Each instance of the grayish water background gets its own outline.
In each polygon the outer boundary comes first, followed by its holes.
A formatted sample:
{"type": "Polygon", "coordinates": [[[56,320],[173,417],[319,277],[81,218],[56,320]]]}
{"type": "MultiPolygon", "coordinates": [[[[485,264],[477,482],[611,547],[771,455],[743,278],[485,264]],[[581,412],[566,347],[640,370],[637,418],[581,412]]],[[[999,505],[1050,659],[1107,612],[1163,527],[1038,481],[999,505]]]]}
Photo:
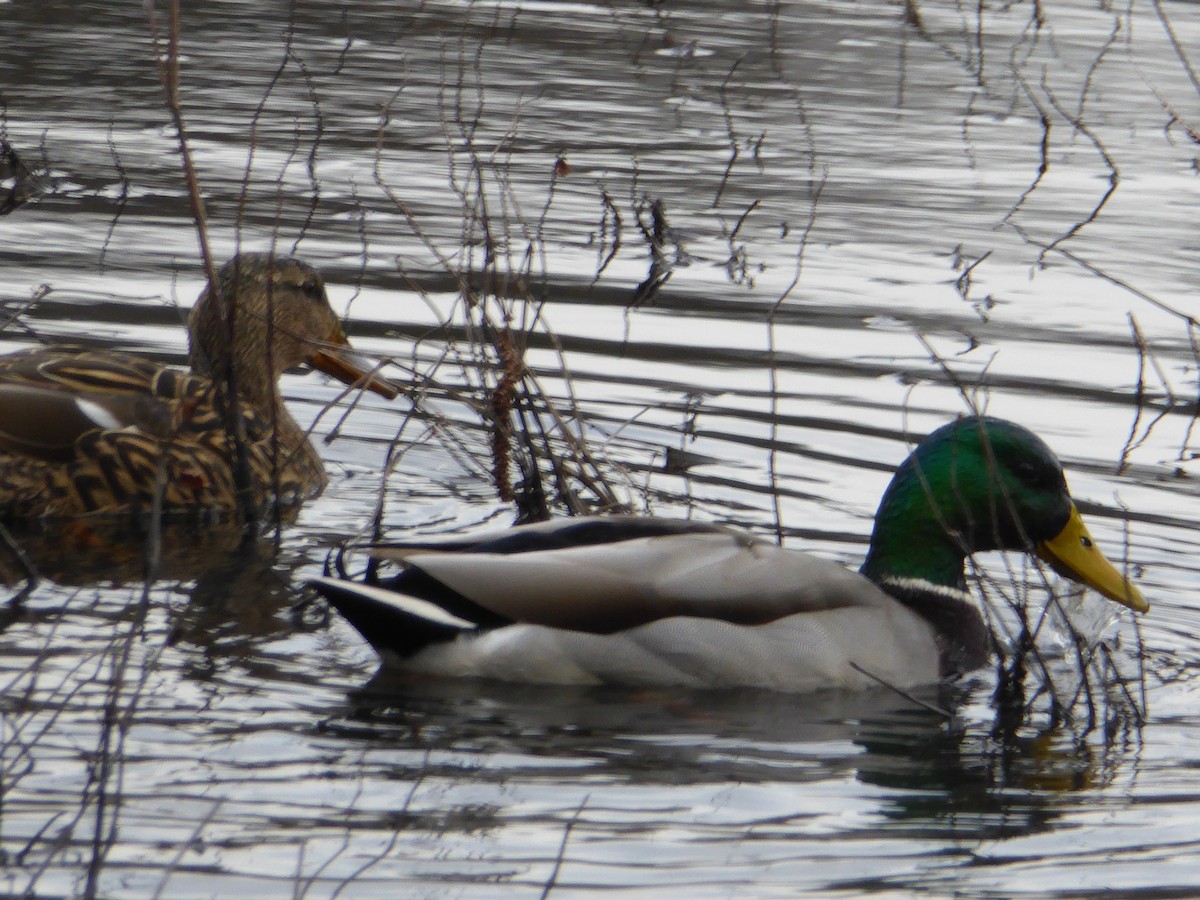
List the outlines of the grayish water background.
{"type": "MultiPolygon", "coordinates": [[[[989,411],[1033,427],[1060,453],[1097,538],[1118,559],[1124,547],[1154,608],[1137,633],[1088,600],[1081,614],[1112,630],[1123,670],[1144,658],[1148,726],[1084,739],[1033,733],[1001,754],[991,741],[988,675],[962,688],[955,728],[895,697],[673,696],[481,686],[403,686],[385,702],[354,699],[375,663],[349,627],[291,614],[299,580],[318,571],[330,543],[363,530],[374,512],[386,446],[398,435],[414,444],[388,480],[388,528],[454,530],[509,519],[489,480],[485,438],[466,404],[436,391],[424,405],[448,426],[428,437],[404,405],[367,398],[323,448],[334,479],[325,495],[251,560],[216,546],[143,595],[139,584],[42,585],[2,634],[1,889],[18,894],[130,896],[535,896],[616,887],[634,895],[685,889],[696,896],[905,894],[916,888],[973,896],[1119,893],[1192,896],[1197,890],[1196,555],[1194,292],[1200,95],[1158,14],[1165,14],[1184,53],[1200,46],[1200,11],[1192,4],[1043,3],[1040,26],[1026,4],[975,12],[949,3],[919,5],[920,27],[889,3],[459,4],[204,2],[184,14],[183,96],[218,256],[277,243],[321,267],[356,344],[470,392],[470,367],[445,361],[445,321],[463,322],[451,268],[481,271],[488,249],[512,291],[546,302],[530,356],[553,396],[566,395],[545,323],[563,349],[593,444],[628,473],[627,499],[655,510],[786,530],[789,541],[856,565],[878,497],[908,443],[966,407],[943,362],[989,411]],[[657,198],[666,210],[673,274],[651,303],[629,309],[649,264],[636,213],[657,198]],[[661,472],[667,447],[715,458],[684,477],[661,472]],[[471,150],[483,164],[491,246],[483,244],[471,150]],[[622,247],[608,265],[614,208],[621,216],[622,247]],[[1153,354],[1138,356],[1131,318],[1153,354]]],[[[20,320],[42,335],[81,338],[183,361],[182,313],[203,283],[175,146],[139,5],[17,2],[0,3],[2,135],[55,182],[51,195],[0,220],[1,299],[14,311],[45,283],[52,293],[20,320]]],[[[284,392],[305,421],[339,393],[316,376],[293,375],[284,392]]],[[[30,343],[20,326],[0,331],[2,351],[30,343]]],[[[986,571],[1011,583],[1003,561],[990,560],[986,571]]]]}

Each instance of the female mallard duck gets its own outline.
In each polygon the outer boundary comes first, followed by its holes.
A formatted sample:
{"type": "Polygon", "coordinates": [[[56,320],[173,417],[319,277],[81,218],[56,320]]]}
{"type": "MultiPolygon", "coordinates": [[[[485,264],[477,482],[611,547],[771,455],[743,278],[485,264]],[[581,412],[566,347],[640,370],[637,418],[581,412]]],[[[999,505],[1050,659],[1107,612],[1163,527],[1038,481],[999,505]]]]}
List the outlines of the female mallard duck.
{"type": "Polygon", "coordinates": [[[371,377],[367,387],[390,398],[398,393],[393,385],[371,374],[371,366],[352,354],[317,271],[300,260],[245,253],[228,262],[201,295],[189,316],[190,374],[130,354],[77,347],[36,348],[0,358],[0,516],[11,520],[147,510],[160,494],[163,510],[224,512],[290,504],[320,492],[327,480],[320,458],[284,404],[277,381],[284,370],[306,362],[348,383],[371,377]]]}
{"type": "Polygon", "coordinates": [[[1046,445],[1030,431],[1007,421],[971,416],[935,430],[899,467],[879,507],[866,561],[857,575],[833,563],[716,525],[642,517],[588,517],[516,527],[502,534],[435,545],[376,545],[373,556],[400,561],[406,569],[383,588],[323,577],[312,582],[390,664],[412,672],[556,683],[710,687],[756,686],[787,691],[870,687],[878,679],[905,688],[976,668],[988,659],[988,632],[965,587],[965,556],[978,551],[1019,548],[1035,552],[1055,569],[1140,612],[1149,608],[1141,593],[1095,547],[1068,492],[1061,465],[1046,445]]]}

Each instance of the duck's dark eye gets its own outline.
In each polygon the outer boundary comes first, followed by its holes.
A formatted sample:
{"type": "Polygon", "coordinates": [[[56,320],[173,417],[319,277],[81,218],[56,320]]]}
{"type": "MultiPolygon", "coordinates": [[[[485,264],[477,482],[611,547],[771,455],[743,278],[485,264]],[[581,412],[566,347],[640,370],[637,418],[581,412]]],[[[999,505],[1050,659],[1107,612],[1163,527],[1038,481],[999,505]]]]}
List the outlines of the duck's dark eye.
{"type": "Polygon", "coordinates": [[[301,292],[313,299],[323,299],[324,294],[323,287],[320,278],[314,275],[304,280],[300,286],[301,292]]]}
{"type": "Polygon", "coordinates": [[[1033,460],[1025,459],[1013,462],[1011,468],[1021,481],[1028,486],[1041,489],[1055,487],[1060,479],[1057,468],[1041,464],[1033,460]]]}
{"type": "Polygon", "coordinates": [[[1030,481],[1036,478],[1038,474],[1038,467],[1033,463],[1029,461],[1018,461],[1013,465],[1013,469],[1022,480],[1030,481]]]}

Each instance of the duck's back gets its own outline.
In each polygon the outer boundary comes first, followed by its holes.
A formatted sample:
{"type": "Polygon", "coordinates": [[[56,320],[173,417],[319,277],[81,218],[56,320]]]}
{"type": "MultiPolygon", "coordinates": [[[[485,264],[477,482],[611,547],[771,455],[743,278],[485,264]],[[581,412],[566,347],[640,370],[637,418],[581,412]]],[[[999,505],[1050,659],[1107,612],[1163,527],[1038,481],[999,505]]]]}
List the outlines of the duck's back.
{"type": "Polygon", "coordinates": [[[301,498],[324,484],[324,473],[305,458],[294,458],[297,448],[275,448],[267,416],[245,404],[228,411],[224,391],[207,378],[129,354],[72,347],[38,348],[0,357],[0,517],[18,519],[132,512],[150,509],[158,497],[167,511],[198,510],[220,513],[238,508],[239,467],[257,505],[277,494],[284,502],[301,498]],[[242,432],[244,452],[239,454],[230,424],[242,432]]]}

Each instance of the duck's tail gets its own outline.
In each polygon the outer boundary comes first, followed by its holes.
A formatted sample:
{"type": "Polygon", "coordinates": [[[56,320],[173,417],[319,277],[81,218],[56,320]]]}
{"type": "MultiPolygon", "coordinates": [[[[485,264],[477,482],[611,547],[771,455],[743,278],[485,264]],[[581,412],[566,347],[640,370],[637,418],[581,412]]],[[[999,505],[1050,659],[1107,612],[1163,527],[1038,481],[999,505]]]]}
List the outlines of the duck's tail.
{"type": "Polygon", "coordinates": [[[410,656],[429,644],[453,640],[462,634],[477,631],[479,624],[459,617],[429,601],[374,586],[328,577],[311,579],[308,583],[345,617],[381,655],[395,654],[402,658],[410,656]]]}

